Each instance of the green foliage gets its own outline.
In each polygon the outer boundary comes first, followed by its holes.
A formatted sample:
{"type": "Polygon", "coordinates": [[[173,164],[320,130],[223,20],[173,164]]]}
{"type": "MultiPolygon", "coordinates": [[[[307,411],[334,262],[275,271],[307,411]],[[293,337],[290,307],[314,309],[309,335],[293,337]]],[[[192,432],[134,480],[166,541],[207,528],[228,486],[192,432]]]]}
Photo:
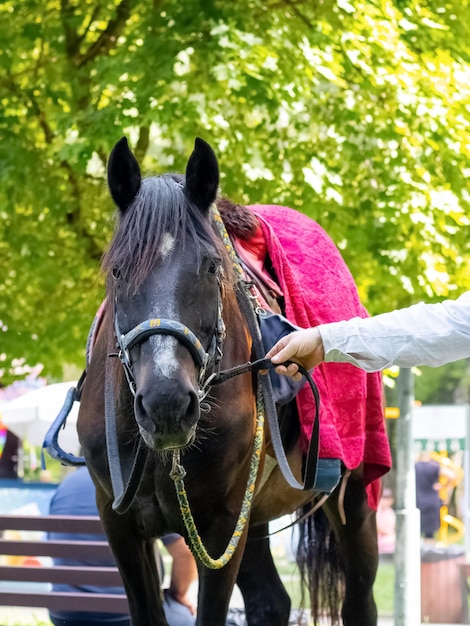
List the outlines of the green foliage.
{"type": "Polygon", "coordinates": [[[104,185],[105,160],[117,138],[127,134],[146,172],[183,171],[197,134],[208,140],[217,152],[222,169],[221,192],[240,202],[283,203],[316,218],[338,244],[356,279],[364,301],[372,313],[420,300],[452,295],[470,286],[468,248],[470,118],[468,0],[394,0],[315,2],[304,0],[177,0],[4,0],[0,5],[0,129],[2,140],[0,147],[0,315],[2,383],[14,378],[13,359],[44,363],[47,377],[60,376],[64,362],[82,364],[87,331],[104,292],[98,263],[112,231],[112,207],[104,185]]]}
{"type": "Polygon", "coordinates": [[[30,626],[51,626],[51,623],[47,616],[46,610],[40,610],[42,609],[35,610],[29,609],[17,610],[11,608],[7,609],[2,609],[0,612],[3,626],[23,626],[27,623],[30,626]]]}
{"type": "Polygon", "coordinates": [[[470,383],[470,372],[467,360],[461,360],[438,368],[431,368],[425,367],[419,368],[420,375],[414,377],[415,398],[425,405],[432,404],[443,405],[469,403],[468,391],[470,383]]]}

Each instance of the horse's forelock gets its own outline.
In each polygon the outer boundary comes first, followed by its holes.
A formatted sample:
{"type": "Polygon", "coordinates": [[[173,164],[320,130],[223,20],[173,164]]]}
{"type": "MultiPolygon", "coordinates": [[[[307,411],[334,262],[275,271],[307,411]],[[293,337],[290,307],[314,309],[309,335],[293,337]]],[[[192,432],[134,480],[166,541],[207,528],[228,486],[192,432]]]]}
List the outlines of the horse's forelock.
{"type": "MultiPolygon", "coordinates": [[[[107,252],[103,258],[102,269],[109,276],[114,268],[118,268],[129,291],[133,293],[149,274],[160,256],[168,246],[168,237],[172,238],[177,246],[183,250],[187,234],[196,241],[198,253],[210,244],[218,246],[223,252],[223,247],[211,231],[208,221],[194,205],[189,201],[184,193],[184,177],[179,175],[166,175],[144,179],[136,198],[126,211],[120,215],[113,239],[107,252]]],[[[109,279],[108,284],[113,284],[109,279]]]]}

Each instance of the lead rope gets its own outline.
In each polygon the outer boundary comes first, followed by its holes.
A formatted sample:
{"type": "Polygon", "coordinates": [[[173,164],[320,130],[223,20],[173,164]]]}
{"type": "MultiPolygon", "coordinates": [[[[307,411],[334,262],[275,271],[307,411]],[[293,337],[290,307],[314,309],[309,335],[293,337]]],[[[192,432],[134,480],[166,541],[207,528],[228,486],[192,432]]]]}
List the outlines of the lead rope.
{"type": "Polygon", "coordinates": [[[188,535],[191,550],[203,565],[211,569],[221,569],[230,561],[237,547],[248,520],[255,488],[264,437],[264,405],[261,391],[257,393],[257,415],[253,453],[251,459],[248,479],[242,506],[234,531],[224,552],[219,558],[212,558],[208,553],[197,530],[191,511],[184,483],[186,472],[179,461],[179,451],[175,450],[173,454],[173,464],[170,476],[174,481],[181,513],[188,535]]]}
{"type": "MultiPolygon", "coordinates": [[[[254,443],[248,479],[240,513],[232,536],[223,554],[218,558],[211,557],[208,553],[197,530],[190,507],[184,483],[186,472],[180,462],[179,451],[175,450],[173,454],[173,464],[170,476],[174,482],[181,513],[188,535],[191,551],[205,566],[211,569],[220,569],[226,565],[233,556],[248,520],[256,483],[264,438],[264,423],[265,419],[263,394],[260,387],[257,393],[256,409],[257,413],[254,443]]],[[[240,281],[242,277],[242,271],[236,257],[223,221],[214,203],[212,211],[216,225],[225,247],[232,261],[232,265],[240,281]]]]}

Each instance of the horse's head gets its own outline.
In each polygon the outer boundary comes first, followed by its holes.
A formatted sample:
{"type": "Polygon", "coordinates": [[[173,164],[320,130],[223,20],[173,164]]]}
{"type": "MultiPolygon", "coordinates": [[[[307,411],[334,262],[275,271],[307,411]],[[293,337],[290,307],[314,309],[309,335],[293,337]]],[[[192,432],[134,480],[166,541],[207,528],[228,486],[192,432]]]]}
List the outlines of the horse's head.
{"type": "Polygon", "coordinates": [[[156,451],[184,447],[193,441],[200,412],[200,381],[212,367],[223,326],[221,315],[221,294],[225,252],[212,227],[211,208],[216,196],[219,179],[217,160],[210,146],[200,139],[196,139],[195,148],[187,164],[186,176],[165,175],[142,180],[138,164],[124,137],[116,144],[109,159],[108,182],[112,197],[118,208],[119,218],[114,237],[103,263],[107,278],[108,301],[114,308],[115,328],[119,350],[134,397],[134,410],[140,433],[148,446],[156,451]]]}

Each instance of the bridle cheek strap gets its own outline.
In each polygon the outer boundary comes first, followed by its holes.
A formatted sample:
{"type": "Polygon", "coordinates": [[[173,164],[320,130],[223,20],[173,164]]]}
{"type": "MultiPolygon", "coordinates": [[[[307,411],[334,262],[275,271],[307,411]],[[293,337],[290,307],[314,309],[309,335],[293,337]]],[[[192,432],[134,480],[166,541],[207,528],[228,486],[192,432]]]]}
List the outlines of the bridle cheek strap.
{"type": "MultiPolygon", "coordinates": [[[[119,448],[114,402],[115,397],[113,377],[108,366],[105,372],[105,416],[107,451],[114,497],[113,510],[121,514],[126,512],[130,507],[136,495],[148,457],[149,451],[143,440],[139,438],[138,450],[131,454],[124,454],[119,448]]],[[[135,397],[136,391],[130,351],[134,346],[144,341],[150,336],[159,334],[172,335],[188,349],[194,360],[200,368],[200,376],[204,376],[209,359],[209,354],[203,349],[200,341],[188,327],[176,321],[162,318],[150,319],[143,322],[125,334],[121,334],[118,322],[115,315],[115,328],[118,351],[118,356],[122,364],[131,392],[135,397]]]]}

